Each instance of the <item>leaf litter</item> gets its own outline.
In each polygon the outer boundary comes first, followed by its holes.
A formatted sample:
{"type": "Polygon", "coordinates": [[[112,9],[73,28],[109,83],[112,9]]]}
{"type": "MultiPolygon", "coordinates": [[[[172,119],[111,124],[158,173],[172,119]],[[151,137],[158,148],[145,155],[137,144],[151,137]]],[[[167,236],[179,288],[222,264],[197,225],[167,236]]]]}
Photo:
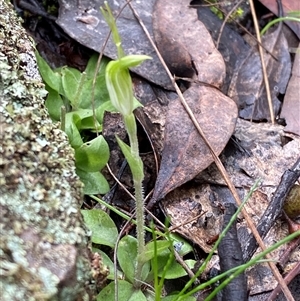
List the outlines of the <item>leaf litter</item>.
{"type": "MultiPolygon", "coordinates": [[[[161,199],[169,192],[180,186],[193,178],[199,173],[210,165],[214,160],[207,146],[204,141],[196,130],[192,122],[178,99],[170,102],[167,115],[163,150],[160,168],[153,195],[153,199],[157,200],[161,199]]],[[[226,96],[216,89],[203,86],[192,86],[183,93],[184,97],[193,111],[203,130],[206,137],[211,143],[215,152],[219,155],[227,143],[235,127],[237,111],[235,104],[226,96]],[[223,119],[218,118],[221,114],[223,119]]]]}
{"type": "MultiPolygon", "coordinates": [[[[176,76],[189,76],[212,86],[195,84],[188,88],[183,94],[210,143],[217,154],[223,150],[234,130],[237,114],[237,109],[235,103],[216,88],[221,86],[225,76],[225,64],[220,53],[216,49],[212,39],[204,25],[198,20],[196,10],[188,8],[184,0],[179,1],[174,4],[172,0],[164,1],[158,0],[155,5],[153,13],[153,20],[154,36],[159,49],[167,64],[176,76]],[[203,36],[203,40],[197,38],[203,36]],[[180,65],[184,62],[184,66],[180,65]]],[[[209,149],[203,139],[199,134],[179,100],[179,98],[169,103],[166,124],[164,146],[159,173],[157,178],[152,200],[159,201],[169,192],[190,180],[214,161],[209,149]]]]}
{"type": "MultiPolygon", "coordinates": [[[[229,88],[228,94],[237,104],[239,108],[239,117],[250,120],[270,120],[270,114],[267,101],[267,94],[264,83],[261,61],[256,45],[254,45],[248,53],[242,55],[236,64],[237,67],[229,88]]],[[[274,114],[277,116],[281,107],[281,103],[277,96],[285,93],[286,87],[290,76],[291,68],[291,60],[287,42],[282,29],[282,23],[280,23],[274,31],[263,36],[262,39],[262,45],[269,51],[264,53],[264,59],[268,76],[271,93],[274,114]]]]}
{"type": "Polygon", "coordinates": [[[300,90],[300,43],[296,51],[296,54],[292,71],[292,75],[289,82],[285,96],[284,101],[280,115],[281,118],[284,118],[287,125],[285,128],[285,132],[290,132],[296,134],[300,137],[300,94],[299,96],[300,90]]]}
{"type": "MultiPolygon", "coordinates": [[[[183,218],[189,215],[195,216],[204,208],[206,220],[202,224],[209,228],[211,216],[215,221],[210,225],[216,225],[211,227],[215,232],[208,233],[204,231],[202,236],[198,232],[192,233],[190,228],[181,231],[179,227],[177,231],[199,244],[205,250],[209,250],[207,243],[207,237],[213,236],[221,223],[222,214],[221,201],[224,199],[233,201],[231,195],[224,187],[224,181],[215,167],[212,160],[207,157],[207,162],[201,162],[202,166],[197,172],[195,167],[186,166],[186,159],[179,162],[188,152],[195,153],[199,156],[199,150],[195,151],[194,137],[185,126],[188,122],[181,122],[185,113],[175,115],[177,110],[181,113],[182,107],[177,98],[170,101],[166,116],[154,119],[155,112],[159,112],[157,100],[152,98],[143,109],[139,109],[141,119],[148,117],[146,128],[150,137],[154,136],[158,139],[163,135],[155,135],[155,131],[163,130],[166,125],[165,136],[169,136],[176,140],[173,144],[166,138],[162,149],[169,149],[167,156],[161,160],[161,167],[167,170],[167,166],[163,161],[168,162],[168,157],[172,158],[173,172],[170,167],[171,179],[171,187],[162,179],[157,182],[156,199],[166,196],[160,204],[167,215],[173,216],[172,221],[176,225],[183,223],[178,217],[178,211],[183,218]],[[173,189],[196,176],[202,169],[206,169],[197,178],[197,184],[201,183],[197,191],[191,192],[188,186],[194,186],[192,181],[179,188],[173,189]],[[188,145],[184,144],[183,149],[176,150],[177,145],[182,148],[180,141],[184,138],[192,143],[188,145]],[[176,135],[176,130],[179,126],[186,135],[176,135]],[[154,114],[148,114],[154,102],[157,107],[153,110],[154,114]],[[184,174],[177,173],[178,165],[184,174]],[[151,119],[154,125],[159,124],[159,127],[151,126],[151,119]],[[177,151],[177,157],[171,155],[177,151]],[[181,203],[181,207],[177,207],[177,203],[181,203]],[[175,179],[178,174],[180,179],[175,179]],[[168,190],[173,190],[167,194],[168,190]]],[[[211,39],[207,34],[206,30],[191,11],[187,12],[187,1],[181,1],[175,4],[168,0],[162,10],[170,11],[179,4],[177,11],[194,21],[182,30],[178,29],[176,33],[185,33],[192,34],[194,27],[202,30],[192,40],[187,37],[182,39],[176,35],[164,42],[165,46],[160,49],[168,48],[168,43],[176,42],[171,53],[172,46],[164,56],[169,59],[168,63],[175,74],[179,76],[190,76],[194,81],[198,80],[214,87],[193,84],[187,88],[185,94],[198,95],[204,91],[209,95],[211,105],[217,97],[218,108],[208,109],[209,101],[204,98],[198,98],[199,106],[194,111],[199,117],[201,126],[205,129],[204,123],[208,123],[208,133],[214,126],[216,132],[221,128],[226,137],[218,146],[218,141],[209,141],[215,146],[218,153],[222,151],[233,131],[236,117],[235,112],[229,112],[233,102],[227,97],[219,92],[217,88],[222,88],[222,83],[225,77],[224,63],[221,56],[212,47],[216,60],[206,64],[209,60],[208,52],[203,51],[204,56],[198,59],[198,53],[210,44],[211,39]],[[180,58],[179,62],[170,60],[174,54],[180,58]],[[224,106],[220,103],[220,99],[224,99],[224,106]],[[226,122],[223,128],[222,124],[224,118],[226,122]],[[217,68],[215,73],[212,67],[217,68]],[[200,66],[207,66],[206,68],[200,66]]],[[[248,203],[249,209],[253,216],[257,220],[268,202],[270,193],[274,190],[283,171],[290,166],[291,160],[298,156],[300,151],[299,138],[294,135],[282,134],[282,128],[275,130],[270,126],[267,131],[267,140],[262,140],[260,135],[254,136],[251,122],[241,126],[239,118],[235,134],[239,152],[235,150],[230,157],[230,149],[231,141],[221,155],[225,166],[242,196],[246,193],[256,177],[261,175],[265,182],[256,193],[248,203]],[[284,145],[276,139],[280,136],[290,142],[284,145]],[[264,153],[265,158],[258,158],[253,155],[264,153]],[[269,157],[277,163],[273,167],[269,157]],[[260,145],[261,148],[250,148],[254,145],[260,145]],[[274,132],[276,137],[275,142],[269,137],[274,137],[274,132]],[[268,139],[272,140],[269,145],[268,139]],[[273,148],[274,152],[270,153],[273,148]]],[[[95,22],[91,25],[80,21],[74,24],[74,13],[78,16],[78,9],[75,4],[67,6],[65,1],[60,0],[62,7],[59,24],[76,39],[80,40],[84,45],[99,51],[102,43],[95,44],[95,35],[99,40],[100,27],[95,22]],[[80,34],[72,33],[75,27],[80,27],[80,34]]],[[[126,15],[121,26],[121,34],[124,34],[123,40],[134,41],[132,45],[125,49],[126,53],[140,53],[142,48],[148,54],[152,55],[152,49],[143,48],[147,43],[144,34],[128,26],[128,20],[133,20],[132,16],[126,15]],[[138,43],[134,39],[137,35],[140,39],[138,43]]],[[[170,88],[170,83],[168,79],[160,79],[162,73],[160,64],[156,64],[154,69],[150,65],[142,72],[135,70],[138,74],[151,81],[166,88],[170,88]]],[[[278,92],[284,93],[285,87],[278,80],[278,74],[274,71],[283,70],[285,66],[277,65],[268,57],[270,74],[274,79],[275,85],[274,96],[276,109],[280,105],[276,100],[278,92]]],[[[271,46],[268,48],[276,58],[281,58],[290,65],[286,57],[286,52],[277,44],[281,44],[281,34],[275,35],[280,31],[275,29],[269,42],[271,46]]],[[[278,239],[284,235],[285,227],[279,221],[271,231],[266,241],[271,243],[274,238],[278,239]]],[[[153,33],[151,14],[146,14],[153,9],[153,0],[141,15],[150,33],[153,33]]],[[[268,119],[268,108],[260,105],[256,113],[252,106],[251,117],[255,116],[259,119],[268,119]]],[[[90,14],[99,19],[98,11],[83,10],[89,7],[89,0],[81,1],[80,12],[90,14]]],[[[111,1],[116,13],[122,5],[122,1],[111,1]]],[[[258,87],[257,95],[262,94],[263,89],[261,83],[252,83],[249,84],[258,87]]],[[[237,82],[232,82],[236,96],[244,87],[239,88],[237,82]]],[[[238,71],[242,62],[247,63],[247,57],[238,61],[238,71]]],[[[204,155],[200,152],[200,159],[194,161],[194,165],[198,165],[204,155]]],[[[157,152],[161,155],[161,143],[157,142],[157,152]]],[[[262,124],[257,124],[256,133],[261,131],[262,124]]],[[[253,49],[248,56],[249,65],[249,57],[256,57],[253,49]]],[[[282,77],[284,83],[289,80],[283,75],[289,72],[284,71],[282,77]]],[[[158,41],[162,32],[154,32],[158,41]]],[[[108,51],[106,55],[114,58],[114,54],[108,51]]],[[[247,227],[245,226],[240,232],[247,233],[247,227]]],[[[201,228],[195,221],[195,229],[201,228]]],[[[192,100],[197,107],[197,98],[192,100]]],[[[206,155],[205,147],[200,150],[206,155]]],[[[182,20],[179,16],[176,20],[182,20]]],[[[154,63],[156,59],[148,63],[154,63]]],[[[269,288],[263,288],[263,292],[269,288]]]]}

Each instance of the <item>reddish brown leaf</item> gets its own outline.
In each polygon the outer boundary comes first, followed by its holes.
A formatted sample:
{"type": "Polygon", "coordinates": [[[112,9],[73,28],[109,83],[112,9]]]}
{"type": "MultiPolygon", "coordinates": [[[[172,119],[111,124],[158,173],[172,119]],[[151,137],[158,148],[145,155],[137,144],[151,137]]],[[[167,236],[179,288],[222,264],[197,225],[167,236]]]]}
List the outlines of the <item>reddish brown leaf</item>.
{"type": "Polygon", "coordinates": [[[287,125],[284,131],[290,132],[296,134],[300,136],[300,100],[299,96],[300,90],[300,43],[296,52],[296,55],[292,72],[292,75],[289,82],[285,96],[283,106],[281,113],[281,118],[285,118],[287,125]]]}
{"type": "MultiPolygon", "coordinates": [[[[195,177],[200,172],[210,165],[214,160],[207,146],[197,131],[185,110],[178,99],[170,102],[168,110],[165,133],[165,140],[160,169],[154,190],[153,199],[158,200],[162,198],[169,192],[179,186],[195,177]]],[[[216,89],[204,86],[191,86],[184,94],[185,99],[191,108],[201,126],[206,138],[208,139],[216,153],[219,155],[227,143],[234,129],[237,115],[237,108],[233,101],[216,89]]]]}
{"type": "Polygon", "coordinates": [[[174,1],[172,0],[158,0],[155,4],[153,14],[153,30],[156,44],[172,73],[178,76],[190,77],[194,77],[203,82],[219,87],[222,85],[225,75],[225,65],[221,55],[216,48],[212,39],[206,27],[198,19],[197,12],[195,9],[188,7],[189,1],[183,0],[174,1]]]}

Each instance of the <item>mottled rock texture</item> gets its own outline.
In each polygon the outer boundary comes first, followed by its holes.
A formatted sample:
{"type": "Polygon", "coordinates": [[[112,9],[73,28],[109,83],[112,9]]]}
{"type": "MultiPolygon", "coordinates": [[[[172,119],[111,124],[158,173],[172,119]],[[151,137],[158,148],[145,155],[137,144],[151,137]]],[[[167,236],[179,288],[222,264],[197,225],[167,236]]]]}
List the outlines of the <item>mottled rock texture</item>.
{"type": "Polygon", "coordinates": [[[0,300],[88,300],[87,286],[91,278],[91,268],[88,254],[89,234],[84,225],[79,209],[82,199],[82,186],[75,173],[74,156],[72,148],[68,144],[67,136],[52,123],[43,104],[46,93],[37,70],[32,42],[25,33],[8,0],[0,0],[0,209],[1,213],[0,226],[1,235],[0,242],[0,300]]]}

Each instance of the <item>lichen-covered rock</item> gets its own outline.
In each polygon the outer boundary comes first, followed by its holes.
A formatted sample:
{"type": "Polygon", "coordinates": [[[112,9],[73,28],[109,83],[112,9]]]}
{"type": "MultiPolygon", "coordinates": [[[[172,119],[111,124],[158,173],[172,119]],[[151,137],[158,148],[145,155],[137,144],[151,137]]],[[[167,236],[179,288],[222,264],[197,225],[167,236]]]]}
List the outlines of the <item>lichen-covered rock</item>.
{"type": "Polygon", "coordinates": [[[82,199],[82,185],[76,176],[73,151],[68,143],[67,136],[52,123],[43,104],[43,98],[46,92],[38,74],[32,43],[21,26],[20,20],[16,16],[8,0],[1,0],[0,5],[0,210],[1,214],[0,225],[0,260],[1,300],[89,300],[86,287],[92,277],[88,250],[89,234],[84,226],[79,207],[82,199]]]}

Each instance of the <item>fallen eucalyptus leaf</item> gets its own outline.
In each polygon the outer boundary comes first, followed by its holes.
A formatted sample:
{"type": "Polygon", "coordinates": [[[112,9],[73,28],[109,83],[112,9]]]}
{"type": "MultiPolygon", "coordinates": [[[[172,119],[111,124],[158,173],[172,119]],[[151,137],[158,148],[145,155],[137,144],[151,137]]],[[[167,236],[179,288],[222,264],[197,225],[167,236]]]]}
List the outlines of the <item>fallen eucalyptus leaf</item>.
{"type": "MultiPolygon", "coordinates": [[[[234,130],[237,114],[237,109],[234,102],[213,86],[218,87],[222,85],[225,75],[225,65],[221,55],[215,47],[213,40],[205,27],[198,19],[196,10],[188,7],[188,1],[180,0],[175,3],[171,0],[158,0],[155,5],[153,15],[153,27],[155,39],[159,49],[168,66],[175,75],[191,77],[209,85],[193,85],[184,92],[184,96],[207,138],[217,155],[222,151],[234,130]]],[[[162,160],[151,203],[160,200],[169,192],[190,180],[214,161],[209,149],[192,122],[178,99],[169,103],[166,123],[164,147],[162,154],[162,160]]]]}
{"type": "Polygon", "coordinates": [[[198,19],[197,12],[195,9],[188,7],[189,1],[183,0],[176,1],[170,0],[158,0],[155,4],[153,14],[153,30],[156,43],[159,50],[170,70],[174,74],[178,76],[189,77],[194,77],[203,82],[219,87],[222,85],[225,77],[225,64],[223,58],[216,48],[212,39],[206,27],[198,19]]]}
{"type": "MultiPolygon", "coordinates": [[[[214,160],[207,146],[193,124],[178,98],[169,104],[166,124],[164,148],[162,154],[162,160],[153,195],[153,199],[157,201],[163,198],[167,193],[192,179],[199,173],[210,165],[214,160]]],[[[227,143],[235,127],[237,113],[237,109],[233,101],[220,92],[219,90],[204,86],[193,86],[184,92],[184,97],[194,113],[206,137],[211,144],[217,155],[219,155],[227,143]]]]}
{"type": "Polygon", "coordinates": [[[280,117],[285,119],[287,125],[284,130],[287,132],[291,132],[300,136],[300,100],[299,96],[300,84],[300,43],[297,49],[295,58],[291,77],[286,92],[280,117]]]}

